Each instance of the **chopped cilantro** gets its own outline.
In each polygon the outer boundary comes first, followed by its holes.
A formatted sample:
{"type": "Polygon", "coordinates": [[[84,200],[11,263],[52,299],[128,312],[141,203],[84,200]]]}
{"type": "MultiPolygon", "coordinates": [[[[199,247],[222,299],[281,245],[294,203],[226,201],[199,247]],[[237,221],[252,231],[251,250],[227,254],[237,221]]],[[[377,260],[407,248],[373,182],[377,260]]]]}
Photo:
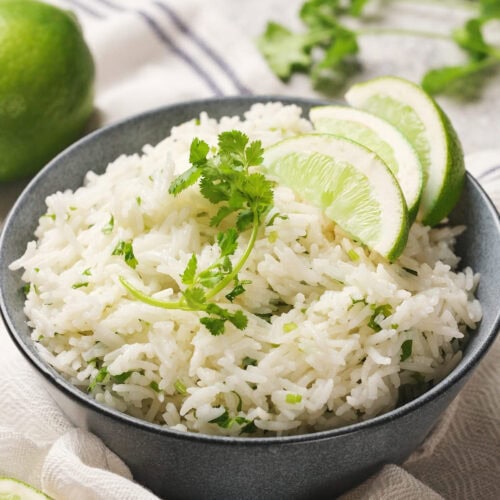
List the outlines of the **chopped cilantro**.
{"type": "Polygon", "coordinates": [[[272,244],[276,242],[278,238],[278,232],[276,231],[271,231],[268,236],[268,241],[272,244]]]}
{"type": "Polygon", "coordinates": [[[96,376],[93,380],[89,385],[88,388],[88,392],[89,392],[93,391],[95,387],[99,384],[102,384],[108,376],[108,371],[107,367],[101,367],[96,376]]]}
{"type": "Polygon", "coordinates": [[[237,409],[236,407],[237,412],[240,412],[242,409],[242,404],[243,404],[241,396],[235,391],[231,391],[237,398],[237,409]]]}
{"type": "Polygon", "coordinates": [[[111,215],[109,220],[107,224],[101,229],[101,232],[105,234],[109,234],[113,231],[114,225],[114,217],[115,216],[111,215]]]}
{"type": "Polygon", "coordinates": [[[412,345],[413,341],[411,339],[407,339],[402,343],[401,348],[401,352],[400,361],[402,362],[409,358],[411,356],[412,352],[412,345]]]}
{"type": "Polygon", "coordinates": [[[281,219],[282,220],[287,220],[290,218],[286,215],[283,215],[278,212],[275,212],[266,224],[267,227],[272,226],[277,218],[281,219]]]}
{"type": "Polygon", "coordinates": [[[242,368],[245,369],[249,366],[256,366],[258,362],[256,359],[247,356],[243,358],[242,363],[242,368]]]}
{"type": "Polygon", "coordinates": [[[89,284],[89,282],[79,282],[74,284],[73,283],[72,288],[75,289],[81,288],[83,287],[87,287],[89,284]]]}
{"type": "Polygon", "coordinates": [[[347,253],[348,256],[350,260],[354,262],[359,260],[360,258],[358,254],[355,250],[351,249],[349,249],[347,253]]]}
{"type": "Polygon", "coordinates": [[[378,322],[376,322],[380,320],[378,319],[381,315],[384,318],[386,318],[392,314],[392,307],[388,304],[382,304],[384,305],[376,306],[372,305],[373,313],[369,320],[368,325],[372,329],[377,332],[382,329],[378,322]]]}
{"type": "Polygon", "coordinates": [[[117,384],[122,384],[132,375],[133,371],[134,370],[130,371],[124,372],[123,373],[111,376],[112,381],[117,384]]]}
{"type": "Polygon", "coordinates": [[[134,255],[133,251],[132,242],[130,241],[124,242],[126,241],[119,241],[112,253],[112,255],[120,255],[124,256],[124,259],[127,265],[133,269],[135,269],[138,263],[134,255]]]}
{"type": "Polygon", "coordinates": [[[288,393],[286,396],[286,402],[290,404],[296,404],[301,402],[302,400],[302,395],[298,394],[288,393]]]}
{"type": "Polygon", "coordinates": [[[257,430],[257,428],[253,420],[245,424],[241,429],[241,434],[251,434],[256,432],[257,430]]]}
{"type": "Polygon", "coordinates": [[[272,313],[256,313],[255,315],[260,318],[267,322],[267,323],[271,323],[272,313]]]}
{"type": "Polygon", "coordinates": [[[407,271],[406,272],[415,276],[418,276],[418,272],[415,270],[409,268],[403,267],[403,270],[407,271]]]}
{"type": "Polygon", "coordinates": [[[157,382],[155,381],[151,381],[149,385],[149,387],[155,391],[157,393],[161,391],[157,382]]]}
{"type": "Polygon", "coordinates": [[[174,388],[178,394],[185,395],[187,394],[187,390],[185,385],[184,384],[181,380],[176,380],[176,382],[174,384],[174,388]]]}
{"type": "Polygon", "coordinates": [[[231,427],[235,424],[245,426],[251,423],[248,419],[240,416],[231,417],[225,408],[224,411],[220,416],[213,419],[208,422],[213,423],[218,425],[219,427],[227,429],[231,427]]]}

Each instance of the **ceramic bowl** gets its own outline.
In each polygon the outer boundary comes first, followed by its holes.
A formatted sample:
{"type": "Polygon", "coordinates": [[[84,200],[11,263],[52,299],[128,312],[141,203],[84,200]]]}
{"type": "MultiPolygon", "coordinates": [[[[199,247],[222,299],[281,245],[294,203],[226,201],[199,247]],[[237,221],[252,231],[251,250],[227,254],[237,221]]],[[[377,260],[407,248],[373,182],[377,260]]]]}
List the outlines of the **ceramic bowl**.
{"type": "MultiPolygon", "coordinates": [[[[462,197],[450,217],[451,224],[464,224],[469,228],[457,241],[457,252],[462,257],[461,266],[470,266],[482,275],[477,294],[482,304],[484,316],[478,328],[471,336],[461,362],[446,378],[420,397],[385,414],[364,422],[329,431],[288,437],[250,438],[219,437],[179,432],[141,421],[99,404],[69,383],[40,359],[33,344],[23,311],[21,272],[8,271],[8,265],[22,254],[35,229],[39,216],[45,212],[44,198],[55,191],[79,187],[89,166],[99,173],[119,155],[139,152],[145,143],[155,144],[168,135],[172,126],[198,116],[202,110],[215,117],[240,114],[254,102],[279,99],[266,97],[240,97],[185,103],[163,108],[137,116],[89,135],[58,156],[35,177],[20,196],[7,219],[0,243],[0,302],[2,315],[13,341],[45,381],[47,389],[72,422],[98,435],[106,445],[126,462],[138,482],[164,498],[245,499],[269,499],[332,498],[361,481],[387,463],[401,463],[422,443],[446,408],[457,394],[492,343],[499,328],[500,274],[500,226],[498,214],[485,193],[473,178],[468,174],[462,197]]],[[[306,112],[315,102],[301,99],[279,98],[283,102],[299,104],[306,112]]]]}

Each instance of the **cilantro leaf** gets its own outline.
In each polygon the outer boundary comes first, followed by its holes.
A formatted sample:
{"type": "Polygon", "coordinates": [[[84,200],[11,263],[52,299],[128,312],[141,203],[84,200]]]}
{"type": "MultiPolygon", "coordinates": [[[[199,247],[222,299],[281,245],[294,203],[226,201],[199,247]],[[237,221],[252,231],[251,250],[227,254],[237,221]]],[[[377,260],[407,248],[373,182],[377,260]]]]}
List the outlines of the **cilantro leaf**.
{"type": "Polygon", "coordinates": [[[236,223],[237,229],[241,232],[243,232],[251,226],[253,222],[254,218],[254,213],[250,210],[244,210],[239,213],[237,219],[236,223]]]}
{"type": "Polygon", "coordinates": [[[269,22],[265,32],[257,40],[257,46],[267,61],[270,67],[277,76],[283,80],[289,80],[293,71],[298,69],[305,70],[311,65],[312,61],[310,54],[312,42],[307,35],[293,33],[290,30],[279,24],[274,22],[269,22]]]}
{"type": "Polygon", "coordinates": [[[361,16],[362,13],[365,6],[368,2],[368,0],[351,0],[351,4],[349,7],[349,12],[352,16],[357,17],[361,16]]]}
{"type": "Polygon", "coordinates": [[[200,190],[202,195],[213,204],[216,204],[229,199],[231,192],[231,186],[228,180],[219,178],[218,175],[207,171],[204,174],[200,181],[200,190]]]}
{"type": "Polygon", "coordinates": [[[224,319],[208,317],[201,317],[200,321],[209,331],[212,335],[217,336],[224,332],[224,325],[226,320],[224,319]]]}
{"type": "Polygon", "coordinates": [[[237,161],[243,163],[244,155],[245,148],[247,144],[249,139],[243,132],[235,130],[230,131],[219,133],[218,141],[218,145],[220,152],[226,155],[230,156],[237,161]]]}
{"type": "Polygon", "coordinates": [[[481,61],[473,61],[460,66],[452,66],[435,69],[428,71],[424,76],[421,83],[424,90],[432,94],[438,94],[453,90],[454,86],[477,74],[484,69],[486,69],[491,63],[496,62],[490,59],[485,59],[481,61]]]}
{"type": "Polygon", "coordinates": [[[486,20],[500,18],[500,2],[497,0],[480,0],[480,7],[481,17],[486,20]]]}
{"type": "Polygon", "coordinates": [[[352,31],[338,25],[332,32],[333,35],[331,44],[328,49],[327,49],[323,58],[319,63],[317,67],[318,69],[331,68],[337,68],[349,56],[353,56],[357,54],[359,49],[356,34],[352,31]]]}
{"type": "Polygon", "coordinates": [[[199,167],[200,165],[204,165],[207,161],[207,156],[209,152],[209,145],[205,142],[197,138],[194,138],[190,146],[190,153],[189,160],[191,164],[195,167],[199,167]]]}
{"type": "Polygon", "coordinates": [[[197,258],[195,254],[192,254],[182,275],[181,278],[182,283],[189,285],[194,284],[194,279],[196,275],[197,265],[197,258]]]}
{"type": "Polygon", "coordinates": [[[237,247],[238,232],[235,228],[231,228],[226,231],[219,233],[217,236],[217,241],[220,248],[222,257],[226,256],[233,255],[237,247]]]}
{"type": "Polygon", "coordinates": [[[215,227],[216,227],[228,216],[233,213],[234,213],[235,209],[232,208],[227,206],[224,206],[220,207],[216,215],[211,218],[210,222],[210,226],[215,227]]]}
{"type": "Polygon", "coordinates": [[[175,179],[169,187],[169,193],[175,196],[186,189],[190,186],[194,184],[201,176],[202,172],[197,166],[194,166],[184,172],[175,179]]]}
{"type": "Polygon", "coordinates": [[[220,270],[216,268],[211,268],[213,269],[208,269],[203,271],[198,274],[198,281],[203,287],[208,288],[212,288],[220,282],[224,277],[220,270]]]}
{"type": "Polygon", "coordinates": [[[478,18],[474,18],[467,21],[463,27],[456,29],[452,32],[452,36],[456,43],[474,59],[479,60],[489,55],[492,51],[492,47],[485,42],[482,32],[483,20],[478,18]]]}
{"type": "Polygon", "coordinates": [[[241,330],[245,329],[248,323],[248,319],[241,310],[238,310],[228,318],[231,323],[237,328],[241,330]]]}
{"type": "Polygon", "coordinates": [[[201,287],[195,286],[186,289],[183,293],[183,296],[188,306],[192,307],[195,310],[201,309],[204,310],[206,301],[206,298],[204,290],[201,287]]]}
{"type": "Polygon", "coordinates": [[[245,153],[245,158],[247,165],[251,166],[254,165],[258,165],[262,164],[263,158],[264,149],[262,148],[262,144],[260,140],[254,141],[246,148],[245,153]]]}

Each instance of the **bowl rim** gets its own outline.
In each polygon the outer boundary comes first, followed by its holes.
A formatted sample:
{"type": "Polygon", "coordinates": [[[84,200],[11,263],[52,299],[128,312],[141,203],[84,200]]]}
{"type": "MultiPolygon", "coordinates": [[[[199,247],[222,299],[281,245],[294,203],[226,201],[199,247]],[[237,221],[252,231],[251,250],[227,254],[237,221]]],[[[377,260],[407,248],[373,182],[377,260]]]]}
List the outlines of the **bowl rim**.
{"type": "MultiPolygon", "coordinates": [[[[182,431],[146,421],[121,412],[98,402],[72,384],[31,350],[18,333],[8,313],[3,289],[0,285],[0,312],[9,335],[18,349],[36,370],[40,374],[67,397],[102,415],[122,424],[126,424],[150,433],[181,440],[196,441],[214,444],[250,445],[291,444],[329,439],[354,433],[365,429],[378,427],[403,417],[437,398],[450,388],[457,384],[476,367],[493,343],[500,330],[500,307],[497,311],[493,326],[477,349],[466,362],[462,360],[448,375],[420,396],[387,412],[363,421],[336,428],[294,435],[258,437],[209,435],[190,431],[182,431]]],[[[234,96],[188,100],[170,104],[139,113],[96,130],[83,137],[61,152],[33,177],[20,194],[7,215],[0,236],[0,255],[4,247],[6,233],[24,200],[42,179],[46,172],[54,168],[75,150],[85,146],[111,131],[130,126],[156,115],[170,112],[190,106],[214,105],[227,102],[238,102],[251,104],[270,101],[309,106],[331,104],[332,101],[303,97],[271,95],[255,95],[251,96],[234,96]]],[[[470,173],[466,172],[467,179],[481,195],[487,209],[496,219],[497,231],[500,235],[500,215],[492,201],[479,183],[470,173]]]]}

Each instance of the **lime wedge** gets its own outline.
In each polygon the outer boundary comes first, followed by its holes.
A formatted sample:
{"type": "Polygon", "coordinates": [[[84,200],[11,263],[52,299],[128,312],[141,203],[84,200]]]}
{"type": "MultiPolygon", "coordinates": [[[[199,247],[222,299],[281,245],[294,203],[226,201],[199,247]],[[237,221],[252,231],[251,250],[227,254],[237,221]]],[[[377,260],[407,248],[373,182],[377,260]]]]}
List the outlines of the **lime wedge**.
{"type": "Polygon", "coordinates": [[[465,170],[461,145],[449,120],[433,99],[416,84],[397,77],[381,77],[355,85],[346,93],[346,99],[350,105],[370,112],[384,119],[400,130],[416,150],[423,168],[424,185],[418,218],[426,225],[435,225],[448,215],[460,197],[465,175],[465,170]]]}
{"type": "Polygon", "coordinates": [[[389,260],[394,260],[400,255],[406,245],[409,227],[407,207],[399,185],[392,173],[382,160],[371,150],[353,141],[330,134],[307,134],[281,141],[265,150],[263,164],[270,174],[276,177],[278,182],[292,189],[301,197],[312,204],[324,210],[326,215],[354,237],[389,260]]]}
{"type": "Polygon", "coordinates": [[[423,184],[423,173],[420,161],[415,150],[404,136],[397,129],[387,122],[370,113],[344,106],[322,106],[311,109],[309,116],[316,130],[321,132],[338,135],[362,144],[379,155],[393,173],[399,183],[407,204],[410,222],[414,220],[418,211],[423,184]]]}
{"type": "Polygon", "coordinates": [[[0,477],[0,500],[50,500],[50,498],[42,492],[23,482],[12,478],[0,477]]]}

